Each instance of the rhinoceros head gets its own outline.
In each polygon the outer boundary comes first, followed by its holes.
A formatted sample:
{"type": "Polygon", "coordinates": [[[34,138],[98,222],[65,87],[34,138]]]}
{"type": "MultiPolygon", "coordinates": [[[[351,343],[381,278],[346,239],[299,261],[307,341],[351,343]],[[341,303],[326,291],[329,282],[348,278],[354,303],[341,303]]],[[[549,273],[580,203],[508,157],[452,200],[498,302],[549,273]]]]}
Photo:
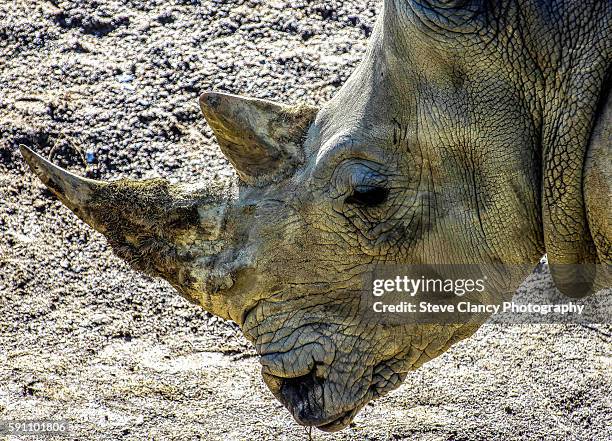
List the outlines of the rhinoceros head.
{"type": "MultiPolygon", "coordinates": [[[[67,206],[107,238],[117,254],[139,270],[167,279],[181,294],[215,314],[238,323],[261,356],[263,378],[275,396],[284,403],[299,423],[330,431],[345,427],[368,401],[398,386],[409,372],[476,330],[472,325],[385,325],[364,319],[358,304],[364,273],[372,264],[455,263],[536,263],[547,247],[552,256],[568,263],[598,260],[587,226],[577,164],[582,165],[606,61],[586,48],[572,54],[575,65],[588,64],[590,72],[574,95],[557,90],[577,83],[551,33],[559,21],[534,5],[472,1],[397,1],[385,1],[366,58],[337,95],[320,110],[218,93],[204,93],[200,99],[201,109],[240,179],[225,185],[212,182],[172,185],[163,180],[102,182],[79,178],[49,163],[25,147],[21,150],[35,172],[67,206]],[[552,159],[559,153],[569,165],[565,169],[552,159]],[[562,214],[563,208],[577,214],[569,222],[562,214]],[[538,41],[538,32],[551,36],[552,41],[538,41]],[[560,219],[563,228],[552,225],[560,219]]],[[[559,17],[570,12],[555,10],[559,17]]]]}

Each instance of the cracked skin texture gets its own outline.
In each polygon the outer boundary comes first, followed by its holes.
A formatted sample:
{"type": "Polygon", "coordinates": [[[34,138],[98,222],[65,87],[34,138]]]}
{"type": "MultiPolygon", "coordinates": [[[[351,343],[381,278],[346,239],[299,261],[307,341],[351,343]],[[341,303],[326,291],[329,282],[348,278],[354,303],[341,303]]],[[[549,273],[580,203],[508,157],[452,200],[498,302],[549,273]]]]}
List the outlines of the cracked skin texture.
{"type": "MultiPolygon", "coordinates": [[[[138,269],[167,279],[184,295],[216,315],[236,321],[261,355],[263,380],[299,423],[330,432],[344,428],[367,402],[398,386],[407,374],[477,330],[477,324],[433,325],[392,325],[366,320],[358,307],[363,274],[375,264],[493,263],[535,265],[546,251],[552,264],[610,263],[609,201],[610,197],[609,133],[610,119],[606,82],[610,78],[612,5],[606,1],[572,2],[388,0],[384,2],[366,57],[336,96],[318,111],[222,94],[205,93],[199,102],[220,143],[242,180],[233,190],[222,190],[209,183],[196,188],[157,181],[106,183],[74,180],[24,148],[24,156],[47,185],[78,215],[108,237],[116,252],[138,269]]],[[[560,289],[580,297],[585,286],[559,269],[553,273],[560,289]]],[[[526,275],[523,271],[505,279],[506,289],[516,288],[526,275]]],[[[597,280],[594,287],[609,286],[609,280],[597,280]]]]}

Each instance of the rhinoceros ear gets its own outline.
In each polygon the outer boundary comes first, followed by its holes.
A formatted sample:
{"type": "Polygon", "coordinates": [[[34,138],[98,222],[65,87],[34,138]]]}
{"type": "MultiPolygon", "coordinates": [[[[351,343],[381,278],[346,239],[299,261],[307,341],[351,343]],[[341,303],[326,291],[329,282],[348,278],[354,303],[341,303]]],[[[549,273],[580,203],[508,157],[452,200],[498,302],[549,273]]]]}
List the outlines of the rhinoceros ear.
{"type": "Polygon", "coordinates": [[[200,96],[200,106],[207,121],[213,130],[222,151],[235,168],[241,180],[250,185],[262,185],[283,177],[304,159],[302,145],[304,137],[317,113],[317,108],[301,105],[292,107],[265,100],[242,97],[223,93],[207,92],[200,96]]]}

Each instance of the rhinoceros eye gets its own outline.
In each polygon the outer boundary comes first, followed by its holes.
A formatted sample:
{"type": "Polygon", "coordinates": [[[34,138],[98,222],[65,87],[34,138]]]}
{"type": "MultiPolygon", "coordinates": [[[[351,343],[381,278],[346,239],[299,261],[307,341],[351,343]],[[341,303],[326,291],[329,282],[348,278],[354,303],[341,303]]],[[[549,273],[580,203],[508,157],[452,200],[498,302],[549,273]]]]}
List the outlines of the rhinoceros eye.
{"type": "Polygon", "coordinates": [[[385,202],[390,191],[386,188],[377,186],[358,186],[353,190],[352,194],[344,200],[348,204],[370,207],[375,207],[385,202]]]}
{"type": "Polygon", "coordinates": [[[487,7],[486,2],[482,1],[468,0],[412,0],[409,4],[416,17],[426,26],[423,30],[427,32],[433,32],[437,35],[440,35],[447,31],[453,33],[458,32],[463,34],[474,33],[480,30],[485,22],[477,17],[481,16],[484,17],[487,7]]]}
{"type": "Polygon", "coordinates": [[[442,10],[457,9],[469,6],[471,0],[418,0],[414,2],[420,5],[431,10],[442,10]]]}
{"type": "Polygon", "coordinates": [[[434,1],[428,0],[430,1],[425,1],[423,2],[428,4],[432,7],[436,7],[437,6],[443,8],[457,8],[462,7],[467,5],[468,1],[469,0],[432,0],[434,1]]]}

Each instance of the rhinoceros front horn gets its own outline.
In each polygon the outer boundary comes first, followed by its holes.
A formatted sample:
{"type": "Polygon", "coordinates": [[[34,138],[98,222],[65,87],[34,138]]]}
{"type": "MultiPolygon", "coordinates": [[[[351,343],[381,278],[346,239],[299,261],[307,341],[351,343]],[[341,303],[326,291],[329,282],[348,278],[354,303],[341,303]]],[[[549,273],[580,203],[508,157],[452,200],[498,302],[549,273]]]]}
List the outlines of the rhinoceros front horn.
{"type": "Polygon", "coordinates": [[[84,178],[71,173],[55,165],[47,160],[24,145],[20,145],[19,150],[31,169],[37,176],[60,200],[65,205],[86,222],[94,227],[94,221],[87,209],[93,195],[107,184],[105,182],[84,178]]]}
{"type": "Polygon", "coordinates": [[[200,95],[200,106],[207,121],[213,130],[222,151],[235,168],[241,180],[250,185],[261,185],[283,177],[304,159],[302,145],[304,137],[317,113],[317,109],[306,105],[288,106],[265,100],[237,96],[223,93],[208,92],[200,95]]]}
{"type": "Polygon", "coordinates": [[[163,179],[135,180],[124,179],[108,182],[87,179],[71,173],[51,163],[27,147],[22,145],[19,150],[32,170],[57,197],[80,218],[106,237],[116,255],[125,260],[134,268],[149,275],[166,279],[187,299],[201,305],[210,312],[227,318],[227,307],[218,291],[232,283],[231,276],[213,267],[215,256],[224,249],[226,239],[224,232],[226,214],[236,194],[234,183],[207,181],[195,184],[172,184],[163,179]]]}

